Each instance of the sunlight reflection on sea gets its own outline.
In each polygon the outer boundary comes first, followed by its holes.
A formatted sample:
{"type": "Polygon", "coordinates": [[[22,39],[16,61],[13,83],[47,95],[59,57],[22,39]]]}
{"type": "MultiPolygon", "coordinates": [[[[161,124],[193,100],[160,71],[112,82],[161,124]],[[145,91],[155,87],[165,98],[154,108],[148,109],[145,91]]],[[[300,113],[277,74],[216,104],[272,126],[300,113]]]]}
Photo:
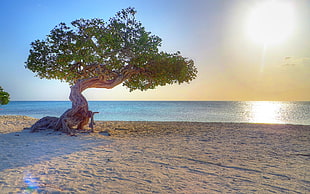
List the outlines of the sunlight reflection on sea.
{"type": "Polygon", "coordinates": [[[289,119],[289,114],[291,107],[287,104],[282,102],[270,101],[259,101],[255,102],[251,102],[247,104],[247,109],[249,110],[249,114],[247,116],[248,121],[251,123],[287,123],[289,119]]]}

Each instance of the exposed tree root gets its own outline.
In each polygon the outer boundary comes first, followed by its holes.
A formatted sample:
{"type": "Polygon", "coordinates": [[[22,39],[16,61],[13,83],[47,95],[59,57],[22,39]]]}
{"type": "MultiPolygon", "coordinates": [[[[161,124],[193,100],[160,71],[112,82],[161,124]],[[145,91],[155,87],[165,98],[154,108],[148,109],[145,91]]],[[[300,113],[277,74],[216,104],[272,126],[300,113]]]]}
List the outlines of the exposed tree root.
{"type": "Polygon", "coordinates": [[[51,116],[44,117],[36,122],[35,124],[30,127],[30,131],[33,132],[37,132],[41,130],[54,129],[55,131],[59,131],[72,135],[76,133],[76,130],[83,131],[85,124],[86,126],[89,122],[89,127],[91,128],[91,132],[93,132],[95,123],[94,122],[93,115],[99,112],[94,112],[88,111],[89,118],[88,116],[86,119],[83,117],[74,116],[76,117],[68,117],[68,113],[72,112],[70,110],[72,109],[68,109],[60,118],[56,117],[49,117],[51,116]],[[91,120],[90,124],[89,120],[91,120]]]}
{"type": "Polygon", "coordinates": [[[51,129],[55,129],[55,127],[59,119],[58,117],[53,117],[47,116],[42,118],[33,125],[30,128],[31,132],[36,132],[42,130],[51,129]]]}

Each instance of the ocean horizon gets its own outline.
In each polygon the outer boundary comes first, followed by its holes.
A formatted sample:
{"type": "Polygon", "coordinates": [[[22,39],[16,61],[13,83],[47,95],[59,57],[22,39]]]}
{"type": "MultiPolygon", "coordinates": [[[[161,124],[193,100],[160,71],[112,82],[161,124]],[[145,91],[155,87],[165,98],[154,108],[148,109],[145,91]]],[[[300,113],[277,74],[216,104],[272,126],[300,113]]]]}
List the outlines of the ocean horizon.
{"type": "MultiPolygon", "coordinates": [[[[100,113],[95,115],[95,120],[106,121],[177,121],[200,122],[221,122],[244,123],[259,123],[282,124],[291,124],[310,125],[310,101],[88,101],[90,110],[100,113]]],[[[71,107],[71,101],[12,101],[7,105],[0,106],[0,115],[23,115],[33,117],[38,119],[47,116],[55,116],[59,117],[64,112],[71,107]]]]}

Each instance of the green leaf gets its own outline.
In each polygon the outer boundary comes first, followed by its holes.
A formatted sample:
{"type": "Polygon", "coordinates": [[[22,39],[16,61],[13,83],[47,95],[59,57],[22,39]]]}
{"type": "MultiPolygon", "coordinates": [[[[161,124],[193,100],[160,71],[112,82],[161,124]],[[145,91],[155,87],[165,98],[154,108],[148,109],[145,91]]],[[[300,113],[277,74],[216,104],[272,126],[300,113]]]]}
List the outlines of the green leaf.
{"type": "Polygon", "coordinates": [[[1,86],[0,87],[0,105],[5,105],[9,103],[10,97],[9,93],[5,92],[1,86]]]}

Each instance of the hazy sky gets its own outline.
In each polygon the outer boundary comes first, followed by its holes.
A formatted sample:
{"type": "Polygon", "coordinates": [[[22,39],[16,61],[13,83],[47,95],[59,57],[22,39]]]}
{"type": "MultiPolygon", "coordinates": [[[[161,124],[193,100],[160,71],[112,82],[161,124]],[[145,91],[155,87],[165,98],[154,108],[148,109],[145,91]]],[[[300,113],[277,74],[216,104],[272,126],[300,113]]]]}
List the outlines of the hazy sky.
{"type": "MultiPolygon", "coordinates": [[[[148,30],[163,39],[161,50],[168,52],[181,51],[182,55],[194,60],[199,72],[197,78],[189,84],[167,86],[143,92],[138,91],[130,92],[125,87],[119,86],[111,90],[103,89],[89,89],[84,93],[88,100],[301,100],[310,101],[310,0],[290,0],[274,1],[286,4],[290,9],[286,13],[291,12],[291,18],[280,19],[273,24],[267,23],[282,14],[275,10],[259,13],[258,18],[267,18],[267,22],[263,21],[264,24],[257,24],[253,16],[266,1],[258,0],[109,0],[1,0],[0,24],[0,85],[11,94],[11,100],[68,100],[70,90],[68,84],[55,80],[47,80],[34,77],[34,73],[24,68],[31,42],[37,39],[44,39],[54,27],[61,22],[69,23],[75,19],[84,18],[102,18],[106,20],[115,15],[117,11],[130,6],[136,8],[138,12],[137,17],[148,30]],[[261,38],[261,30],[269,26],[280,25],[280,29],[265,45],[261,38]],[[271,42],[285,33],[285,37],[275,43],[271,42]],[[253,27],[248,27],[250,22],[253,27]]],[[[281,4],[276,4],[276,10],[281,10],[281,4]]]]}

